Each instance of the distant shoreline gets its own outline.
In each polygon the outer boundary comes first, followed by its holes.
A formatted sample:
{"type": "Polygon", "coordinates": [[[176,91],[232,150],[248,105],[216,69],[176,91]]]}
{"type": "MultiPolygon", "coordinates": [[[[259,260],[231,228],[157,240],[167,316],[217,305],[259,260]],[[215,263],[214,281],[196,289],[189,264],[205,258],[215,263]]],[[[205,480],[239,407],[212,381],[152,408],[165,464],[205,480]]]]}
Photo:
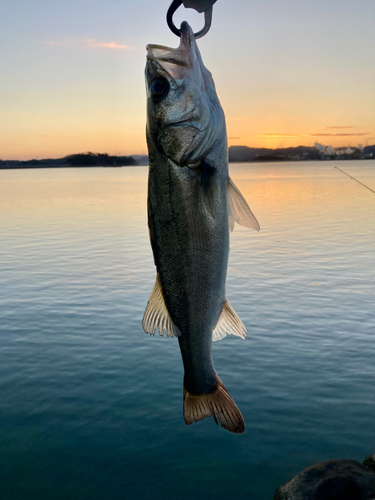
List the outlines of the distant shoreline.
{"type": "Polygon", "coordinates": [[[71,168],[107,168],[105,169],[111,168],[115,169],[124,168],[131,168],[145,166],[149,165],[124,165],[120,166],[112,165],[31,165],[3,166],[0,165],[0,170],[19,170],[21,169],[25,170],[34,169],[47,169],[52,168],[56,169],[71,168]]]}
{"type": "MultiPolygon", "coordinates": [[[[0,170],[23,170],[46,169],[59,169],[70,168],[68,169],[95,168],[115,169],[124,168],[129,168],[148,167],[148,164],[124,165],[120,166],[112,165],[24,165],[11,166],[4,166],[0,165],[0,170]]],[[[296,163],[309,163],[313,161],[325,163],[333,163],[337,161],[342,162],[351,161],[351,159],[321,160],[317,159],[317,160],[310,159],[306,160],[288,160],[251,160],[233,161],[229,161],[229,164],[273,164],[296,163]]],[[[364,161],[375,160],[375,157],[362,159],[358,158],[355,161],[364,161]]]]}
{"type": "MultiPolygon", "coordinates": [[[[272,163],[318,161],[333,161],[356,160],[375,159],[375,145],[367,146],[364,148],[335,148],[318,145],[319,147],[302,146],[272,149],[266,148],[253,148],[246,146],[230,146],[228,149],[229,163],[272,163]]],[[[39,168],[59,168],[74,167],[78,168],[95,167],[107,167],[118,168],[124,166],[148,166],[148,155],[117,156],[117,155],[112,156],[106,153],[96,153],[88,152],[70,155],[60,158],[53,158],[25,160],[0,160],[0,170],[5,169],[9,170],[16,169],[39,168]]]]}

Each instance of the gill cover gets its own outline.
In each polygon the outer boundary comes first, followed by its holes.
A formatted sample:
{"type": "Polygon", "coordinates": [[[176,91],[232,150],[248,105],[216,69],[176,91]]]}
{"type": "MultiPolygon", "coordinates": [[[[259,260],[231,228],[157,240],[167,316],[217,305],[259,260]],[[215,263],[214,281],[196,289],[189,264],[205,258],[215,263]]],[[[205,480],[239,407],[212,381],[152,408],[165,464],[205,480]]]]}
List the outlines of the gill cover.
{"type": "Polygon", "coordinates": [[[157,63],[148,71],[160,74],[153,77],[157,80],[165,78],[169,80],[168,96],[158,102],[158,98],[152,98],[153,87],[163,92],[163,83],[153,80],[148,82],[148,92],[159,120],[158,124],[161,128],[158,133],[159,142],[167,155],[174,161],[181,165],[194,165],[206,156],[225,129],[225,117],[216,93],[214,82],[211,73],[204,65],[192,30],[188,23],[182,22],[180,44],[177,49],[156,45],[147,45],[147,61],[157,63]],[[175,151],[179,148],[184,151],[175,151]]]}

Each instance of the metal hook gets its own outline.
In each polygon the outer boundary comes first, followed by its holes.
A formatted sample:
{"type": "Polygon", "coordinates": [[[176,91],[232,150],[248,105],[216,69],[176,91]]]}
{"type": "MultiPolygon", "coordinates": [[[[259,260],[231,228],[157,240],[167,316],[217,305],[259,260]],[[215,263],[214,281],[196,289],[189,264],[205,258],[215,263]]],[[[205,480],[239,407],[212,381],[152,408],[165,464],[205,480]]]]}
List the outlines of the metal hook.
{"type": "MultiPolygon", "coordinates": [[[[173,1],[168,10],[167,15],[167,23],[172,32],[179,37],[181,36],[181,30],[177,28],[174,24],[173,20],[173,16],[176,11],[182,4],[184,0],[173,0],[173,1]]],[[[203,29],[194,34],[196,39],[203,37],[209,30],[211,26],[213,8],[212,4],[217,0],[214,0],[214,2],[211,2],[211,6],[206,10],[204,12],[205,20],[205,24],[203,29]]]]}

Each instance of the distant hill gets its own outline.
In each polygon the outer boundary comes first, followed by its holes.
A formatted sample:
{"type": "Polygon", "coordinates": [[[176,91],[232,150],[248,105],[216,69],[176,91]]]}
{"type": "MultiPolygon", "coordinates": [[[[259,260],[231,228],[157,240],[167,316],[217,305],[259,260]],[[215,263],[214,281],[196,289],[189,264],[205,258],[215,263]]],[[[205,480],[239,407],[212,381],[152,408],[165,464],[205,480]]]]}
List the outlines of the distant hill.
{"type": "Polygon", "coordinates": [[[77,154],[70,156],[67,160],[67,164],[71,166],[118,166],[116,167],[125,166],[132,166],[136,165],[136,161],[133,157],[119,156],[110,156],[107,154],[98,154],[89,152],[84,154],[77,154]]]}
{"type": "Polygon", "coordinates": [[[318,149],[314,147],[308,147],[300,146],[296,147],[275,149],[261,148],[252,148],[245,146],[231,146],[229,149],[229,162],[236,162],[259,161],[274,161],[286,159],[306,159],[316,160],[320,158],[320,153],[318,149]]]}
{"type": "Polygon", "coordinates": [[[45,159],[39,160],[35,159],[26,161],[14,160],[0,160],[0,169],[5,169],[38,168],[53,168],[73,166],[78,167],[97,166],[110,167],[133,166],[145,163],[139,163],[131,156],[111,156],[107,154],[89,153],[76,154],[57,159],[45,159]]]}
{"type": "Polygon", "coordinates": [[[61,167],[67,167],[67,160],[69,157],[64,158],[56,159],[44,159],[40,160],[34,159],[26,161],[16,160],[0,160],[0,168],[26,168],[61,167]]]}
{"type": "Polygon", "coordinates": [[[149,159],[148,155],[132,155],[132,156],[136,161],[137,165],[148,166],[149,164],[149,159]]]}
{"type": "Polygon", "coordinates": [[[373,156],[375,156],[375,145],[371,146],[366,146],[363,150],[363,151],[366,155],[370,155],[372,153],[373,156]]]}

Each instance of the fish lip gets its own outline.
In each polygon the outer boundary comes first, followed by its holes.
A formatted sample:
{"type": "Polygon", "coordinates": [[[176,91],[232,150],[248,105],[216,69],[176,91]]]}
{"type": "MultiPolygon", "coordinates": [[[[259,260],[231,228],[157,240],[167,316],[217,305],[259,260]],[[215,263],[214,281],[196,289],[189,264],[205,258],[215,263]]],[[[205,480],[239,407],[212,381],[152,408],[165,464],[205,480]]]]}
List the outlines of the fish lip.
{"type": "Polygon", "coordinates": [[[158,44],[147,44],[146,47],[146,51],[147,51],[151,49],[160,49],[168,51],[175,51],[180,50],[177,48],[173,48],[171,47],[158,44]]]}
{"type": "Polygon", "coordinates": [[[187,50],[178,48],[173,48],[166,46],[155,44],[148,44],[146,47],[146,58],[147,62],[154,62],[158,63],[162,68],[163,66],[161,63],[162,61],[168,63],[168,62],[182,67],[188,67],[188,62],[184,59],[186,58],[187,50]],[[155,50],[160,50],[166,52],[167,54],[154,55],[153,52],[155,50]]]}

